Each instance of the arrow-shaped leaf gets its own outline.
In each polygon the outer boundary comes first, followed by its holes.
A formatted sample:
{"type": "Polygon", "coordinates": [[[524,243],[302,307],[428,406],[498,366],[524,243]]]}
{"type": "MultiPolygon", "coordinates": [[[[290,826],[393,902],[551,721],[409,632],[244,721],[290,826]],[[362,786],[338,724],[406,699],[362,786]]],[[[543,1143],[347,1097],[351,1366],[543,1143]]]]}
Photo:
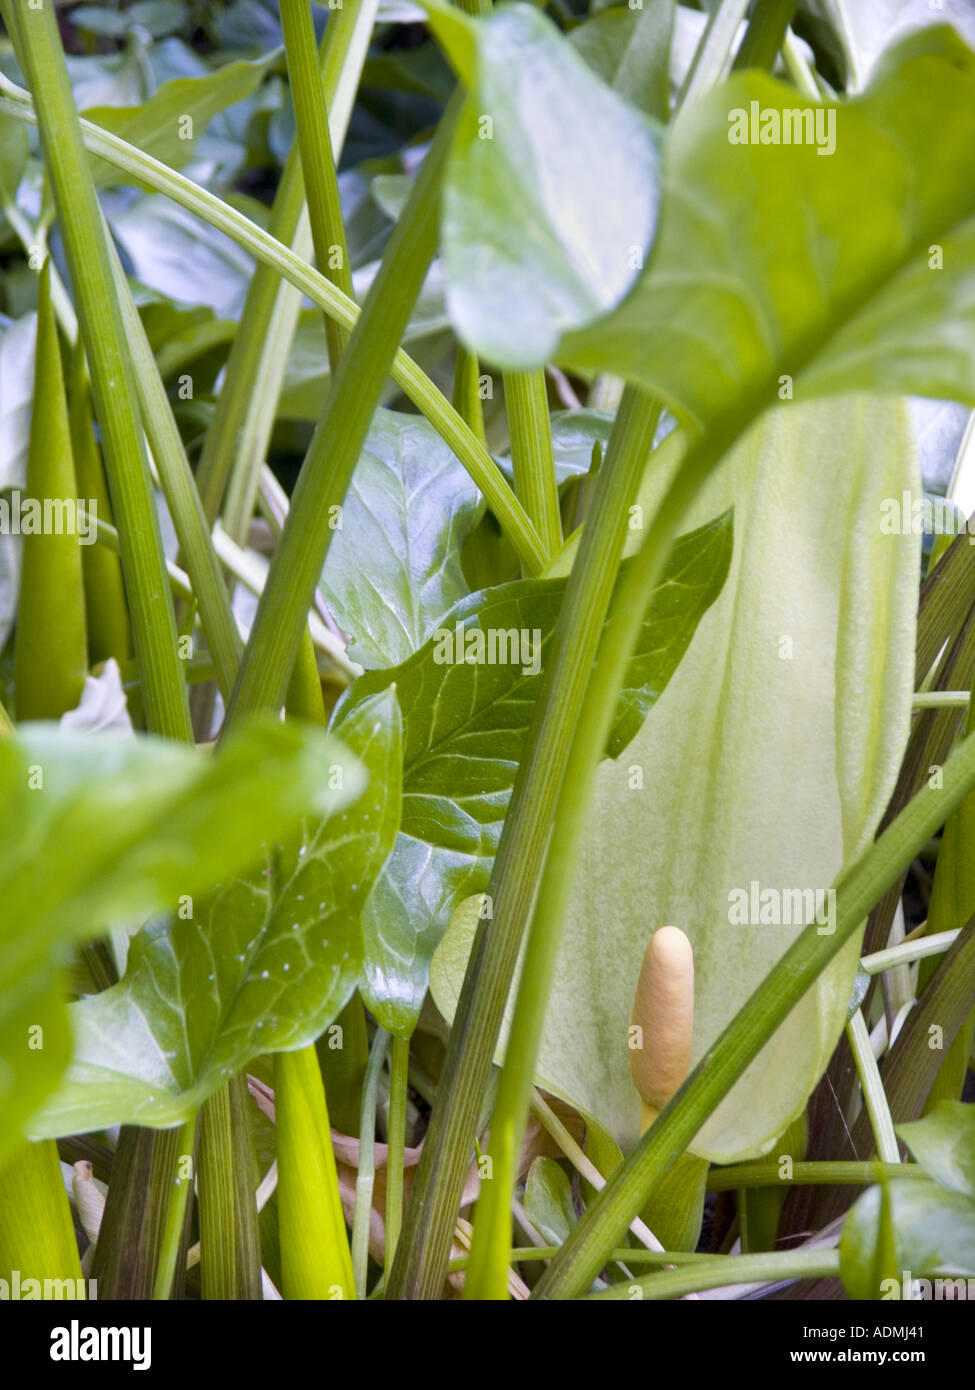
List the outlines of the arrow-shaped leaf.
{"type": "Polygon", "coordinates": [[[50,1137],[122,1122],[167,1127],[187,1118],[230,1074],[261,1053],[293,1050],[313,1041],[342,1008],[357,983],[362,954],[359,920],[363,903],[397,832],[400,806],[401,722],[394,689],[389,688],[360,703],[343,725],[344,740],[370,778],[364,795],[357,774],[331,794],[347,809],[336,815],[305,821],[300,841],[274,857],[269,868],[222,885],[205,902],[144,928],[132,943],[126,977],[117,985],[74,1006],[75,1056],[61,1089],[30,1126],[33,1137],[50,1137]]]}
{"type": "Polygon", "coordinates": [[[327,816],[357,796],[365,779],[357,762],[335,738],[277,721],[259,720],[228,739],[220,753],[211,756],[156,738],[121,739],[103,735],[70,733],[48,725],[21,725],[15,737],[0,739],[0,1109],[0,1150],[12,1141],[58,1081],[72,1051],[60,972],[72,942],[106,929],[113,921],[141,920],[186,894],[202,893],[220,879],[252,868],[265,846],[293,834],[303,815],[327,816]],[[342,787],[330,786],[341,771],[342,787]]]}

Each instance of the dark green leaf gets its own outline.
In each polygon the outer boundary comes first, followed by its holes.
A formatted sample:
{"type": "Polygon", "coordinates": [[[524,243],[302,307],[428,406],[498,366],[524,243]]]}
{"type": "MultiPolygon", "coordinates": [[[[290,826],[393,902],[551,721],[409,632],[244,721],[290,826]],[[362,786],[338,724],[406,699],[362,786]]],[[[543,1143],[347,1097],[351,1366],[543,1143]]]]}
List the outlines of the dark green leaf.
{"type": "MultiPolygon", "coordinates": [[[[975,401],[975,187],[969,173],[975,134],[975,57],[950,29],[927,29],[892,53],[866,96],[837,106],[816,107],[790,87],[756,71],[743,72],[684,110],[668,135],[659,233],[644,272],[618,308],[599,317],[579,311],[574,331],[562,297],[562,260],[552,248],[578,224],[564,204],[545,223],[521,190],[522,217],[511,211],[488,165],[497,157],[488,141],[476,150],[469,117],[447,180],[445,232],[453,317],[470,346],[503,366],[525,367],[553,359],[576,369],[610,372],[658,394],[681,418],[738,432],[735,423],[776,399],[786,375],[797,399],[863,390],[975,401]],[[782,129],[784,111],[795,112],[806,143],[760,143],[760,112],[782,129]],[[504,211],[512,265],[502,257],[486,198],[504,211]],[[524,251],[545,241],[545,265],[524,251]],[[528,325],[523,302],[533,305],[528,325]]],[[[533,150],[548,127],[538,90],[520,106],[505,104],[505,141],[533,150]]],[[[619,226],[607,232],[602,216],[611,198],[595,196],[603,246],[622,261],[635,238],[619,226]]],[[[490,24],[476,26],[483,67],[493,53],[490,24]]],[[[552,63],[570,90],[572,69],[559,52],[552,63]]],[[[565,180],[563,165],[549,151],[545,165],[565,180]]],[[[558,137],[577,148],[566,124],[558,137]]],[[[590,108],[580,102],[580,119],[589,122],[590,108]]],[[[479,93],[480,110],[493,104],[479,93]]]]}
{"type": "Polygon", "coordinates": [[[869,390],[975,401],[975,189],[966,171],[975,134],[975,57],[948,29],[937,29],[907,43],[864,98],[835,108],[819,108],[822,141],[802,144],[730,144],[732,112],[803,110],[814,111],[793,89],[756,72],[742,73],[683,113],[672,134],[667,158],[661,232],[646,270],[626,302],[596,325],[565,337],[556,357],[570,365],[614,372],[661,395],[677,413],[705,424],[777,395],[781,375],[789,375],[797,398],[869,390]],[[942,249],[943,269],[931,268],[936,246],[942,249]]]}
{"type": "Polygon", "coordinates": [[[884,1261],[884,1285],[877,1286],[877,1251],[883,1240],[881,1225],[882,1193],[880,1186],[870,1188],[856,1203],[845,1222],[840,1245],[841,1274],[847,1293],[852,1299],[873,1300],[882,1297],[911,1297],[902,1286],[903,1273],[908,1272],[912,1279],[975,1275],[975,1201],[931,1182],[913,1179],[889,1182],[888,1189],[895,1250],[884,1261]]]}
{"type": "Polygon", "coordinates": [[[914,1156],[933,1180],[975,1200],[975,1106],[957,1101],[942,1101],[932,1112],[920,1120],[899,1125],[896,1132],[908,1145],[914,1156]]]}
{"type": "Polygon", "coordinates": [[[444,198],[443,242],[450,289],[448,303],[460,336],[486,359],[514,367],[545,362],[562,335],[608,313],[631,288],[653,236],[657,218],[659,181],[658,135],[651,121],[603,83],[545,16],[526,4],[509,5],[475,25],[435,12],[431,21],[459,71],[469,70],[471,90],[455,135],[444,198]]]}
{"type": "MultiPolygon", "coordinates": [[[[312,1042],[337,1015],[356,986],[362,955],[359,917],[369,889],[397,831],[400,804],[401,724],[394,691],[387,690],[362,703],[344,724],[344,740],[369,774],[369,789],[341,814],[305,822],[301,839],[276,856],[270,869],[229,883],[185,914],[148,925],[133,939],[126,976],[118,985],[73,1007],[77,1050],[63,1086],[31,1125],[32,1134],[44,1137],[130,1122],[164,1128],[188,1117],[228,1076],[260,1053],[291,1050],[312,1042]]],[[[362,784],[355,776],[340,797],[346,804],[362,784]]]]}
{"type": "Polygon", "coordinates": [[[379,410],[376,414],[342,509],[342,527],[335,532],[322,578],[322,591],[337,622],[353,638],[348,655],[368,668],[396,665],[418,651],[450,608],[468,592],[460,564],[460,548],[476,522],[481,506],[480,494],[461,464],[429,423],[421,417],[379,410]]]}
{"type": "Polygon", "coordinates": [[[262,719],[228,740],[221,752],[212,756],[155,738],[128,739],[65,732],[48,725],[21,725],[16,738],[0,739],[0,880],[4,905],[0,931],[0,1148],[11,1142],[54,1087],[71,1054],[68,1021],[59,972],[72,942],[97,934],[117,921],[139,921],[185,894],[203,892],[222,877],[248,870],[260,859],[265,841],[276,841],[293,832],[304,814],[323,816],[347,803],[363,786],[363,772],[341,744],[314,731],[262,719]],[[344,789],[328,787],[330,766],[344,769],[344,789]]]}

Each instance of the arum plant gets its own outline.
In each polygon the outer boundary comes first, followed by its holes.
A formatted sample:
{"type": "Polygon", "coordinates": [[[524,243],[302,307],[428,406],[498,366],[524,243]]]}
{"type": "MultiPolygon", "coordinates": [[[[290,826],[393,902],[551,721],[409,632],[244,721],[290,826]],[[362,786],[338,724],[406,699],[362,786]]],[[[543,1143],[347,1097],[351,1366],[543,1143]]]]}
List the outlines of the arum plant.
{"type": "Polygon", "coordinates": [[[89,99],[97,54],[64,56],[91,16],[0,1],[6,37],[0,81],[0,231],[20,278],[0,268],[0,507],[23,494],[90,527],[5,527],[0,542],[4,924],[0,928],[0,1270],[96,1280],[103,1297],[239,1299],[677,1297],[771,1283],[875,1297],[893,1251],[935,1277],[941,1266],[920,1228],[952,1229],[951,1260],[971,1268],[966,1083],[975,1006],[968,842],[975,769],[970,710],[975,592],[969,537],[938,545],[918,601],[923,549],[909,501],[930,483],[906,396],[953,402],[962,419],[975,402],[974,56],[964,31],[914,24],[884,53],[839,2],[797,37],[781,0],[563,11],[429,1],[406,43],[396,11],[362,0],[322,17],[304,0],[280,0],[280,43],[228,58],[186,12],[179,72],[138,103],[89,99]],[[849,1155],[817,1103],[842,1066],[849,1155]],[[374,137],[379,73],[403,128],[374,137]]]}

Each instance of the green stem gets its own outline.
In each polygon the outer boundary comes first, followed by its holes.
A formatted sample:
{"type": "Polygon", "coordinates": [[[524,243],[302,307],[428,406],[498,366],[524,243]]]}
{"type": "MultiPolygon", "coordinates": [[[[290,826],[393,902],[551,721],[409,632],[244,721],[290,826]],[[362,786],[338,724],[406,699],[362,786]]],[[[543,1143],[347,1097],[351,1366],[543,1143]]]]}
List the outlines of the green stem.
{"type": "Polygon", "coordinates": [[[679,105],[706,93],[724,77],[728,69],[731,51],[740,25],[748,8],[749,0],[721,0],[713,8],[678,100],[679,105]]]}
{"type": "Polygon", "coordinates": [[[798,1251],[768,1252],[735,1256],[711,1256],[680,1269],[661,1271],[587,1295],[587,1301],[620,1301],[634,1299],[634,1288],[639,1288],[643,1300],[664,1300],[678,1298],[688,1293],[735,1284],[748,1284],[787,1280],[819,1278],[840,1278],[839,1254],[834,1250],[798,1251]]]}
{"type": "Polygon", "coordinates": [[[167,1300],[171,1297],[177,1272],[180,1253],[184,1246],[188,1200],[194,1186],[194,1148],[197,1119],[195,1114],[178,1132],[175,1175],[172,1179],[173,1193],[167,1207],[156,1269],[152,1295],[153,1300],[167,1300]]]}
{"type": "Polygon", "coordinates": [[[743,41],[732,66],[736,72],[753,66],[769,72],[783,43],[797,5],[797,0],[756,0],[743,41]]]}
{"type": "MultiPolygon", "coordinates": [[[[113,657],[121,664],[129,660],[132,650],[130,624],[119,557],[100,545],[87,545],[82,556],[90,663],[96,664],[113,657]]],[[[95,434],[87,367],[80,344],[74,348],[69,391],[69,414],[72,445],[79,499],[92,502],[98,519],[111,523],[113,519],[107,483],[95,434]]]]}
{"type": "MultiPolygon", "coordinates": [[[[622,1247],[611,1251],[607,1264],[614,1262],[630,1264],[669,1265],[686,1266],[705,1262],[715,1257],[705,1253],[673,1251],[628,1247],[622,1247]]],[[[510,1265],[551,1260],[558,1252],[559,1246],[516,1246],[509,1249],[509,1261],[510,1265]]],[[[448,1264],[448,1273],[466,1270],[470,1257],[468,1253],[451,1259],[448,1264]]]]}
{"type": "Polygon", "coordinates": [[[379,1079],[390,1043],[390,1035],[379,1027],[373,1040],[363,1086],[359,1141],[359,1158],[357,1171],[352,1238],[352,1254],[357,1295],[360,1300],[366,1297],[370,1226],[375,1173],[375,1142],[376,1114],[379,1079]]]}
{"type": "MultiPolygon", "coordinates": [[[[504,1069],[490,1132],[494,1178],[485,1200],[479,1201],[472,1250],[472,1297],[502,1297],[497,1258],[502,1243],[503,1209],[510,1203],[527,1106],[565,912],[574,884],[579,847],[587,826],[596,769],[604,751],[619,685],[652,589],[659,578],[680,519],[699,478],[689,457],[615,601],[593,668],[591,658],[584,669],[593,672],[562,754],[566,774],[558,796],[550,845],[529,934],[504,1069]],[[489,1241],[480,1264],[479,1241],[489,1241]]],[[[617,498],[619,527],[625,526],[628,505],[639,483],[660,409],[628,387],[617,415],[604,467],[597,481],[596,506],[604,473],[612,466],[624,466],[627,477],[625,500],[617,498]],[[613,463],[618,450],[623,464],[613,463]]],[[[598,515],[595,510],[583,531],[583,539],[598,515]]]]}
{"type": "MultiPolygon", "coordinates": [[[[351,299],[354,295],[327,111],[309,0],[280,0],[279,8],[284,38],[304,184],[309,211],[314,248],[319,270],[351,299]]],[[[330,367],[334,376],[347,340],[346,332],[330,318],[326,317],[326,336],[330,367]]]]}
{"type": "Polygon", "coordinates": [[[130,291],[116,250],[108,243],[117,293],[137,383],[143,424],[198,607],[222,695],[228,698],[243,648],[197,487],[146,332],[130,291]]]}
{"type": "Polygon", "coordinates": [[[889,969],[921,959],[941,954],[950,948],[960,934],[961,928],[921,937],[884,950],[863,956],[860,962],[860,969],[869,974],[877,974],[889,969]]]}
{"type": "Polygon", "coordinates": [[[341,1200],[324,1089],[314,1045],[275,1056],[275,1094],[278,1174],[277,1195],[281,1239],[282,1291],[287,1299],[326,1300],[355,1297],[355,1283],[341,1200]]]}
{"type": "MultiPolygon", "coordinates": [[[[919,1119],[946,1053],[932,1044],[936,1036],[945,1049],[951,1046],[975,1002],[975,919],[974,915],[941,960],[903,1026],[881,1069],[885,1095],[896,1124],[919,1119]]],[[[870,1131],[867,1117],[861,1115],[853,1127],[851,1140],[857,1153],[870,1151],[870,1131]]],[[[975,734],[970,734],[945,766],[945,772],[963,754],[970,754],[975,743],[975,734]]]]}
{"type": "Polygon", "coordinates": [[[969,736],[954,751],[944,766],[941,788],[924,787],[894,821],[836,881],[837,925],[832,935],[820,936],[815,929],[804,931],[747,1000],[585,1214],[533,1294],[538,1297],[572,1297],[585,1290],[601,1266],[603,1252],[616,1244],[633,1212],[640,1211],[657,1183],[696,1135],[704,1121],[840,949],[852,937],[889,883],[911,863],[915,855],[975,784],[975,738],[969,736]]]}
{"type": "Polygon", "coordinates": [[[256,1199],[257,1175],[245,1110],[250,1103],[244,1078],[237,1075],[204,1102],[201,1113],[199,1177],[199,1202],[202,1290],[205,1300],[261,1300],[261,1258],[256,1199]]]}
{"type": "Polygon", "coordinates": [[[975,596],[975,554],[967,532],[956,537],[921,586],[918,614],[915,673],[915,686],[922,691],[927,691],[930,675],[948,639],[958,635],[971,611],[975,596]]]}
{"type": "Polygon", "coordinates": [[[534,525],[550,558],[561,548],[563,538],[554,465],[545,373],[542,368],[531,371],[512,371],[504,373],[504,384],[516,494],[534,525]]]}
{"type": "Polygon", "coordinates": [[[19,1142],[0,1163],[0,1277],[9,1283],[15,1270],[21,1279],[74,1279],[84,1298],[84,1283],[69,1203],[62,1177],[56,1142],[49,1140],[38,1143],[19,1142]]]}
{"type": "Polygon", "coordinates": [[[172,1235],[169,1214],[172,1206],[186,1197],[176,1186],[181,1159],[192,1154],[192,1144],[185,1146],[181,1129],[157,1131],[125,1126],[120,1131],[92,1272],[97,1279],[101,1299],[145,1300],[154,1298],[160,1257],[172,1235]]]}
{"type": "Polygon", "coordinates": [[[897,1164],[900,1160],[900,1153],[888,1104],[871,1044],[868,1030],[861,1010],[857,1009],[847,1024],[846,1033],[858,1074],[873,1134],[877,1152],[884,1163],[897,1164]]]}
{"type": "MultiPolygon", "coordinates": [[[[226,489],[223,513],[228,532],[239,544],[244,541],[260,470],[266,454],[302,299],[293,284],[282,283],[275,265],[260,259],[247,293],[239,328],[232,345],[212,424],[207,434],[196,474],[206,514],[211,523],[217,518],[226,489]]],[[[378,0],[351,0],[330,14],[321,50],[321,72],[329,118],[330,145],[337,151],[343,146],[361,69],[366,54],[378,0]]],[[[298,142],[294,141],[288,156],[271,210],[268,232],[273,241],[293,247],[300,264],[308,259],[311,246],[298,142]]]]}
{"type": "Polygon", "coordinates": [[[184,680],[177,652],[175,620],[166,582],[165,562],[141,429],[135,379],[126,344],[98,202],[70,86],[53,5],[35,9],[21,5],[15,17],[11,0],[3,0],[2,12],[33,90],[45,97],[36,112],[43,152],[58,212],[103,441],[110,488],[121,541],[123,567],[147,723],[156,732],[188,743],[192,738],[184,680]]]}
{"type": "MultiPolygon", "coordinates": [[[[391,1297],[437,1297],[442,1286],[457,1210],[505,1004],[535,892],[553,813],[560,795],[567,750],[608,609],[626,533],[628,512],[648,457],[660,407],[637,391],[627,391],[619,409],[559,616],[553,648],[505,820],[488,891],[494,919],[482,923],[475,940],[449,1040],[445,1062],[404,1229],[404,1241],[389,1281],[391,1297]]],[[[478,1224],[501,1225],[506,1219],[512,1185],[513,1143],[531,1089],[532,1063],[524,1064],[523,1044],[532,1042],[531,1059],[542,1020],[529,1018],[524,1009],[508,1048],[502,1083],[506,1100],[496,1108],[490,1136],[495,1175],[479,1201],[478,1224]]],[[[528,990],[538,978],[529,960],[528,990]]]]}
{"type": "Polygon", "coordinates": [[[480,441],[487,446],[483,406],[480,390],[480,370],[477,354],[458,344],[456,355],[452,401],[454,408],[475,433],[480,441]]]}
{"type": "Polygon", "coordinates": [[[392,1266],[402,1227],[403,1209],[405,1131],[409,1058],[409,1040],[393,1036],[390,1059],[390,1082],[387,1142],[385,1271],[387,1276],[392,1266]]]}
{"type": "Polygon", "coordinates": [[[228,722],[244,714],[280,706],[312,598],[333,533],[334,509],[342,504],[386,378],[436,248],[439,216],[438,190],[455,120],[447,111],[420,170],[338,370],[324,415],[317,427],[294,492],[288,519],[274,557],[228,710],[228,722]]]}
{"type": "MultiPolygon", "coordinates": [[[[820,82],[816,73],[807,60],[791,29],[788,29],[781,45],[782,59],[795,86],[800,93],[814,101],[823,100],[828,94],[825,84],[820,82]]],[[[852,95],[848,88],[847,95],[852,95]]]]}
{"type": "Polygon", "coordinates": [[[775,1163],[759,1164],[744,1163],[710,1170],[707,1180],[707,1191],[722,1191],[783,1186],[843,1185],[872,1185],[879,1180],[880,1171],[888,1178],[923,1178],[927,1176],[919,1165],[898,1162],[880,1165],[876,1162],[811,1162],[792,1162],[790,1176],[781,1177],[779,1165],[775,1163]]]}
{"type": "Polygon", "coordinates": [[[915,693],[912,698],[912,705],[915,709],[949,707],[967,708],[970,703],[970,694],[966,691],[937,691],[915,693]]]}
{"type": "MultiPolygon", "coordinates": [[[[361,311],[297,254],[226,203],[110,132],[82,119],[81,126],[86,149],[168,197],[229,237],[304,293],[325,312],[350,329],[355,326],[361,311]]],[[[500,525],[528,571],[535,575],[545,567],[544,547],[500,469],[477,436],[415,362],[400,350],[393,359],[389,374],[446,441],[487,500],[500,525]]],[[[0,112],[36,124],[36,113],[30,96],[0,74],[0,112]]]]}

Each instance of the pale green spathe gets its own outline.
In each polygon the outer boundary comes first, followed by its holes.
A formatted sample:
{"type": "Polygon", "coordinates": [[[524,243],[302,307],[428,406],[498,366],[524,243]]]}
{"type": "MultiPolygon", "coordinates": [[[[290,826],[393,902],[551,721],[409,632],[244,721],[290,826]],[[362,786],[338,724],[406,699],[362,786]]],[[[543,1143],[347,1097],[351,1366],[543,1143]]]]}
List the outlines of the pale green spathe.
{"type": "MultiPolygon", "coordinates": [[[[734,889],[828,889],[842,864],[870,840],[889,797],[909,730],[920,537],[882,532],[882,501],[920,487],[906,413],[901,403],[847,397],[812,406],[784,404],[759,423],[705,487],[686,523],[692,525],[733,503],[735,544],[729,578],[657,705],[621,758],[599,769],[592,820],[560,954],[537,1072],[537,1081],[601,1119],[626,1149],[639,1134],[639,1099],[628,1076],[627,1029],[640,961],[652,930],[668,922],[681,926],[692,939],[696,962],[694,1064],[698,1061],[802,928],[788,925],[732,925],[727,894],[734,889]]],[[[713,1114],[693,1150],[723,1163],[758,1155],[795,1119],[824,1069],[844,1023],[860,943],[857,937],[845,948],[713,1114]]],[[[437,1004],[450,1016],[466,953],[462,921],[456,918],[431,978],[437,1004]]],[[[651,469],[654,488],[668,469],[651,469]]]]}

